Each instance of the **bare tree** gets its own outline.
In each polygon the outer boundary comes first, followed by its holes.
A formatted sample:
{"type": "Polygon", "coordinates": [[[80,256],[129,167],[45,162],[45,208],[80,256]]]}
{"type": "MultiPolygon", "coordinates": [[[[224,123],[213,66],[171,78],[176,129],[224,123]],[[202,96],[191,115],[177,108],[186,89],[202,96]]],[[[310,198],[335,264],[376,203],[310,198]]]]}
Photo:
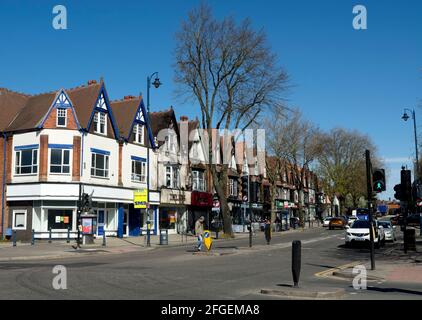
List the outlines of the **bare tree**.
{"type": "MultiPolygon", "coordinates": [[[[272,220],[275,219],[275,212],[274,203],[278,187],[277,184],[283,181],[283,173],[290,174],[290,183],[299,194],[303,196],[305,190],[308,186],[310,169],[312,164],[316,159],[321,151],[320,132],[318,128],[309,121],[304,119],[300,111],[296,109],[288,110],[282,107],[278,107],[270,114],[270,118],[266,120],[267,134],[266,133],[268,153],[273,156],[267,158],[267,176],[271,186],[270,192],[272,211],[272,220]]],[[[303,225],[304,219],[302,200],[300,199],[298,208],[300,221],[303,225]]]]}
{"type": "Polygon", "coordinates": [[[351,197],[354,207],[357,207],[360,197],[366,197],[367,190],[366,181],[366,166],[364,154],[366,149],[371,150],[372,162],[374,166],[381,166],[381,161],[376,155],[376,149],[369,137],[356,131],[349,131],[342,128],[336,128],[325,134],[322,139],[323,151],[318,158],[318,173],[324,182],[324,189],[332,198],[335,192],[340,195],[341,207],[344,205],[344,200],[347,196],[351,197]]]}
{"type": "Polygon", "coordinates": [[[201,127],[208,133],[208,159],[215,189],[219,197],[224,226],[224,234],[233,236],[231,219],[227,199],[227,163],[221,163],[221,170],[217,170],[217,165],[213,154],[212,129],[224,129],[225,141],[229,140],[228,130],[238,129],[243,130],[256,120],[264,108],[271,106],[273,101],[278,100],[280,92],[284,89],[287,78],[286,73],[277,66],[276,56],[272,53],[267,43],[264,31],[255,31],[248,19],[237,25],[232,16],[219,21],[214,18],[209,6],[203,4],[191,11],[186,20],[182,22],[180,30],[176,34],[175,65],[175,80],[179,87],[179,94],[199,104],[202,117],[201,127]]]}

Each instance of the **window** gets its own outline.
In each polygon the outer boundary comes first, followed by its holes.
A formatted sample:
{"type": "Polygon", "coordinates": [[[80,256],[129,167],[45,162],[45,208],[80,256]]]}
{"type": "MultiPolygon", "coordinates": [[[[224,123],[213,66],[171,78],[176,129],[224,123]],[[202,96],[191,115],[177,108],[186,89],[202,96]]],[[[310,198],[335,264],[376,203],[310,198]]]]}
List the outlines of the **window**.
{"type": "Polygon", "coordinates": [[[237,182],[238,184],[237,180],[233,179],[229,179],[229,188],[230,196],[234,196],[236,197],[238,196],[237,187],[237,182]]]}
{"type": "Polygon", "coordinates": [[[62,149],[51,149],[50,160],[50,173],[70,174],[70,150],[62,149]]]}
{"type": "Polygon", "coordinates": [[[171,188],[179,188],[179,168],[175,166],[166,166],[166,187],[171,188]]]}
{"type": "Polygon", "coordinates": [[[67,230],[68,228],[72,228],[73,210],[69,210],[59,209],[57,210],[48,210],[48,229],[63,229],[67,230]]]}
{"type": "Polygon", "coordinates": [[[165,137],[166,149],[168,151],[175,152],[175,137],[174,135],[170,133],[169,135],[165,137]]]}
{"type": "Polygon", "coordinates": [[[135,142],[140,144],[144,144],[144,126],[140,124],[135,124],[133,128],[134,140],[135,142]]]}
{"type": "Polygon", "coordinates": [[[132,181],[137,182],[146,182],[146,161],[132,160],[132,181]]]}
{"type": "Polygon", "coordinates": [[[16,165],[15,170],[15,174],[17,175],[32,174],[36,174],[38,171],[38,150],[36,149],[30,149],[26,150],[22,150],[16,151],[16,159],[15,163],[16,165]]]}
{"type": "Polygon", "coordinates": [[[95,112],[93,121],[94,123],[94,132],[106,135],[107,133],[107,116],[105,113],[101,112],[95,112]]]}
{"type": "Polygon", "coordinates": [[[16,230],[26,230],[27,211],[25,210],[14,210],[13,213],[13,229],[16,230]]]}
{"type": "Polygon", "coordinates": [[[67,120],[66,122],[67,109],[63,108],[57,108],[57,126],[63,127],[67,127],[66,126],[67,120]]]}
{"type": "Polygon", "coordinates": [[[204,171],[197,170],[193,170],[192,173],[192,181],[193,179],[192,190],[195,191],[205,191],[205,184],[204,175],[204,171]]]}
{"type": "Polygon", "coordinates": [[[91,176],[95,177],[108,178],[109,170],[109,156],[107,155],[92,153],[91,175],[91,176]]]}

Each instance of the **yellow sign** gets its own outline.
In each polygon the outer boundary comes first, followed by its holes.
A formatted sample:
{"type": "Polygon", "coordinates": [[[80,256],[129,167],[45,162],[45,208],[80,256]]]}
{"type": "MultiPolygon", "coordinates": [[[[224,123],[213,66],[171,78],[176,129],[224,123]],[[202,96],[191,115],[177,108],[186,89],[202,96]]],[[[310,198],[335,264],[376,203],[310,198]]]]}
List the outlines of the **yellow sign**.
{"type": "Polygon", "coordinates": [[[143,209],[147,208],[148,196],[148,190],[146,189],[139,189],[141,190],[134,191],[134,208],[139,209],[143,209]]]}
{"type": "Polygon", "coordinates": [[[212,242],[211,233],[209,230],[204,230],[204,234],[203,238],[204,244],[208,251],[210,250],[212,246],[212,242]]]}

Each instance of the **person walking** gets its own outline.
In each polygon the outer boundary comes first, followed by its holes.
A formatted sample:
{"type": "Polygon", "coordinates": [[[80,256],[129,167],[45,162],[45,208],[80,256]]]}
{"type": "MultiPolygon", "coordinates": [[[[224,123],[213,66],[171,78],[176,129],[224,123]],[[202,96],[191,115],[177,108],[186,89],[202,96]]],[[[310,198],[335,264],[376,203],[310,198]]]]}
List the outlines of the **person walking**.
{"type": "Polygon", "coordinates": [[[197,246],[197,250],[200,251],[202,250],[203,237],[204,227],[204,220],[205,220],[204,216],[202,216],[196,221],[195,226],[195,233],[197,237],[198,242],[197,246]]]}

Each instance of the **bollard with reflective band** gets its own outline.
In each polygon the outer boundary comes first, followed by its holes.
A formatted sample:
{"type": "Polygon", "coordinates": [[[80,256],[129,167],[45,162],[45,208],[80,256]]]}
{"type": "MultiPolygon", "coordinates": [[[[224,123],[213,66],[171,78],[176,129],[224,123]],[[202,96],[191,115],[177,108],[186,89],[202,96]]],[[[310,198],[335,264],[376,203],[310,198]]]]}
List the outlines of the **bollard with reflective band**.
{"type": "Polygon", "coordinates": [[[293,241],[292,244],[292,272],[294,284],[294,287],[298,287],[300,275],[301,267],[301,241],[293,241]]]}
{"type": "Polygon", "coordinates": [[[15,230],[13,230],[13,247],[17,246],[16,245],[17,237],[16,233],[18,232],[15,230]]]}

